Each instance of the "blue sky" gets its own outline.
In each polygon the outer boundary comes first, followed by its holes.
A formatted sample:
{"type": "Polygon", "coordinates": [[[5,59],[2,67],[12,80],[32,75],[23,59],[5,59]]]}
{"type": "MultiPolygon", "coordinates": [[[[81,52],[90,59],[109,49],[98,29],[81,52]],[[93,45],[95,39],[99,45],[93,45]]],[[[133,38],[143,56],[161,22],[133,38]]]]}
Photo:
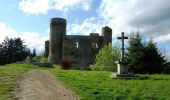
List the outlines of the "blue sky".
{"type": "Polygon", "coordinates": [[[56,17],[61,17],[67,19],[67,34],[78,35],[88,35],[92,32],[96,32],[101,33],[101,28],[107,25],[113,29],[113,42],[117,42],[116,36],[117,38],[123,30],[127,36],[130,32],[138,30],[142,33],[146,40],[152,37],[155,41],[160,49],[166,56],[169,60],[170,56],[170,49],[169,45],[170,39],[170,0],[156,0],[158,1],[152,0],[1,0],[0,7],[0,41],[1,43],[6,36],[11,37],[19,37],[23,38],[30,49],[36,48],[37,52],[44,51],[44,41],[49,39],[49,22],[51,18],[56,17]]]}

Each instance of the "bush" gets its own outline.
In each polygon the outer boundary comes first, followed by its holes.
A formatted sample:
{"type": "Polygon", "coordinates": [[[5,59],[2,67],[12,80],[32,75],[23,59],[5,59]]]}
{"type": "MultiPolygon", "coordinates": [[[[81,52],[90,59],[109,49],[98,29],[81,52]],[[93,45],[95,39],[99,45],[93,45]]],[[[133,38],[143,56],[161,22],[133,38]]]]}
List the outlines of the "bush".
{"type": "Polygon", "coordinates": [[[48,62],[48,58],[44,57],[41,57],[41,62],[48,62]]]}
{"type": "Polygon", "coordinates": [[[59,63],[61,69],[70,69],[72,65],[72,64],[71,60],[70,60],[66,58],[62,59],[59,63]]]}
{"type": "Polygon", "coordinates": [[[40,62],[42,57],[43,56],[36,56],[32,59],[33,61],[34,62],[40,62]]]}
{"type": "Polygon", "coordinates": [[[120,51],[118,47],[119,46],[114,46],[113,48],[111,43],[105,46],[101,49],[100,50],[98,54],[96,55],[95,64],[90,66],[91,69],[94,70],[99,70],[104,71],[102,70],[109,71],[116,71],[117,67],[115,62],[118,61],[118,60],[120,56],[120,51]]]}

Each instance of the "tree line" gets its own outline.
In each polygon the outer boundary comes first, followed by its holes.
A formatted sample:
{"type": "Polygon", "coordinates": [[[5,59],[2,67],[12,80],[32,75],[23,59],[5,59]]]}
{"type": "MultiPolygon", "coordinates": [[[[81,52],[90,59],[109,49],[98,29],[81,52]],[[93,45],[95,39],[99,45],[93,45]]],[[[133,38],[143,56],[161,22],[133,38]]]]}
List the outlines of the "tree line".
{"type": "MultiPolygon", "coordinates": [[[[157,73],[170,72],[170,67],[166,65],[168,64],[168,63],[165,57],[162,52],[158,49],[156,43],[151,39],[148,41],[144,43],[142,41],[142,36],[139,32],[133,33],[135,32],[132,32],[129,39],[128,44],[125,55],[125,60],[127,64],[126,66],[128,67],[129,71],[129,72],[136,73],[157,73]]],[[[91,69],[94,70],[103,70],[116,71],[116,69],[117,67],[115,62],[119,60],[120,60],[120,46],[116,45],[117,46],[113,46],[110,44],[108,45],[103,47],[96,56],[95,64],[91,65],[91,69]]]]}
{"type": "Polygon", "coordinates": [[[0,43],[0,65],[8,64],[10,63],[14,63],[18,61],[21,61],[25,60],[26,57],[30,55],[34,55],[35,56],[36,54],[34,49],[34,53],[33,54],[31,53],[29,48],[24,44],[24,40],[21,40],[21,38],[10,38],[6,37],[3,41],[4,42],[0,43]]]}
{"type": "Polygon", "coordinates": [[[154,39],[151,39],[147,42],[146,43],[142,43],[142,36],[138,31],[136,34],[134,33],[131,34],[129,41],[129,47],[127,48],[126,59],[128,63],[129,70],[133,72],[134,73],[159,73],[163,72],[164,69],[166,65],[167,61],[165,57],[165,55],[163,55],[161,51],[157,48],[156,44],[157,43],[152,40],[154,39]]]}

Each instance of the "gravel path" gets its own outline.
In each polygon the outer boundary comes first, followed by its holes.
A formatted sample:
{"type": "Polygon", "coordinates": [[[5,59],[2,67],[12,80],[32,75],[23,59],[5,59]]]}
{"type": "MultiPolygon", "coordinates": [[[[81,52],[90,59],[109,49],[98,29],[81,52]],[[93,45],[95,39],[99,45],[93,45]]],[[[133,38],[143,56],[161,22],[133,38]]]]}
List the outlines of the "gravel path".
{"type": "Polygon", "coordinates": [[[17,100],[79,100],[79,97],[74,94],[74,93],[67,89],[57,81],[53,75],[48,71],[44,70],[32,70],[25,74],[22,80],[18,82],[18,87],[16,88],[15,95],[17,100]]]}

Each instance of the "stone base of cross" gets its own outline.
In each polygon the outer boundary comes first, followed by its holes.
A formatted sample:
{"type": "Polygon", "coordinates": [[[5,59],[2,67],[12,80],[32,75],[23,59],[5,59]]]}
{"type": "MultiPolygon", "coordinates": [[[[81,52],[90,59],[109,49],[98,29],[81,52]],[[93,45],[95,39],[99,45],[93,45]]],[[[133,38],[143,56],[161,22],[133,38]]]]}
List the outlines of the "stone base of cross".
{"type": "Polygon", "coordinates": [[[121,61],[117,61],[119,62],[116,62],[117,66],[117,74],[128,74],[128,69],[126,65],[127,64],[121,61]]]}

